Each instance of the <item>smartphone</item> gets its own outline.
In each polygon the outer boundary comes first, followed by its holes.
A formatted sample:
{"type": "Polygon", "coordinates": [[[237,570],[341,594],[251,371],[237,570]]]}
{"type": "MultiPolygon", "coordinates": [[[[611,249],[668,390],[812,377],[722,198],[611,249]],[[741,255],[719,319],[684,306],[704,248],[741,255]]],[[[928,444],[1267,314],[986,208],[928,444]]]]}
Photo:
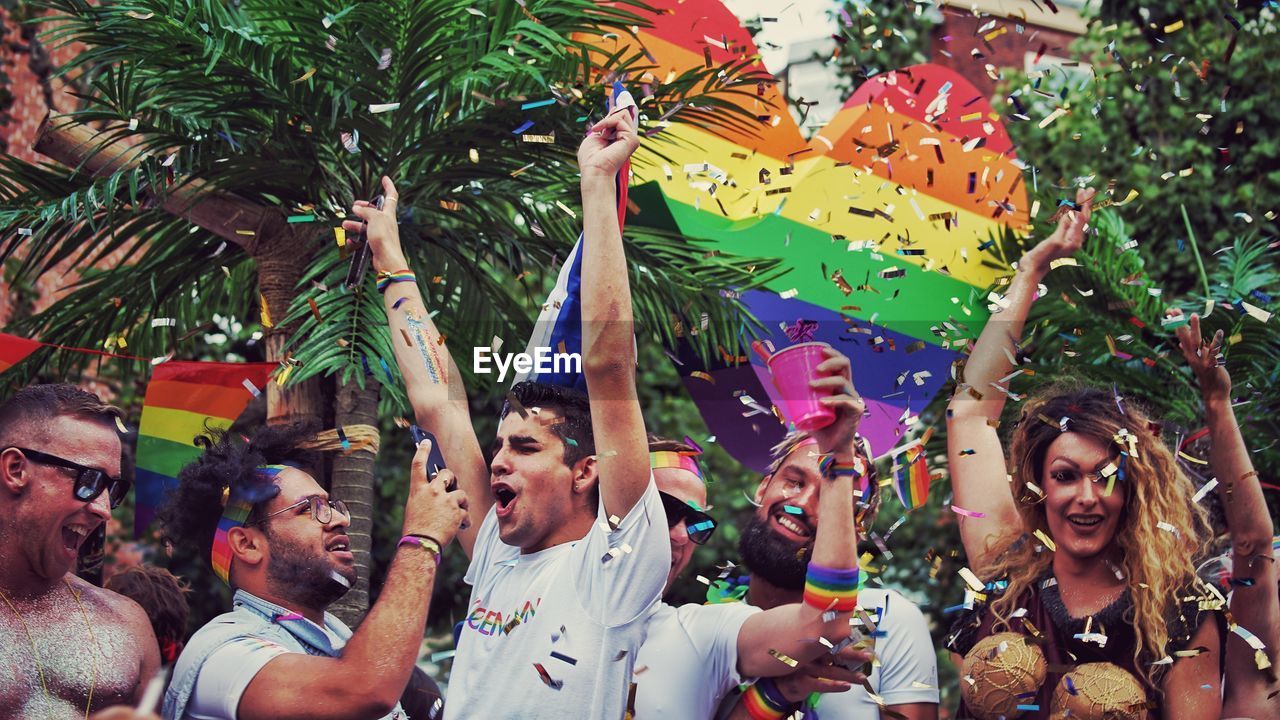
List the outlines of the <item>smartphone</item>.
{"type": "MultiPolygon", "coordinates": [[[[361,285],[368,270],[371,259],[371,252],[363,228],[357,240],[358,247],[351,257],[348,273],[345,284],[348,289],[355,289],[361,285]]],[[[371,203],[379,210],[383,210],[384,200],[384,195],[377,195],[371,203]]]]}
{"type": "Polygon", "coordinates": [[[410,431],[415,447],[424,440],[429,439],[433,445],[427,461],[427,471],[429,476],[433,477],[441,470],[446,469],[446,467],[441,450],[440,445],[433,434],[420,428],[415,424],[410,426],[410,431]]]}

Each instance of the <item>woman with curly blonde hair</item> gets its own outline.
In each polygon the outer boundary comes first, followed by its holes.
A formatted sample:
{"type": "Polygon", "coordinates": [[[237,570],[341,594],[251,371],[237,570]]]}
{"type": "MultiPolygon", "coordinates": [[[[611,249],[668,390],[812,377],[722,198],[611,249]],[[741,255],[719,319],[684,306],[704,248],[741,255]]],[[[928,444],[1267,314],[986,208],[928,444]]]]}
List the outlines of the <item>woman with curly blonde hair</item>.
{"type": "Polygon", "coordinates": [[[1094,193],[1083,190],[1052,236],[1024,254],[999,313],[987,324],[973,350],[948,411],[948,455],[962,539],[970,565],[984,586],[972,589],[976,606],[958,622],[950,647],[963,657],[959,718],[1218,718],[1221,709],[1220,652],[1222,632],[1211,610],[1217,602],[1198,585],[1194,564],[1211,534],[1204,512],[1191,500],[1196,490],[1159,438],[1158,429],[1133,403],[1104,390],[1058,386],[1026,403],[1006,460],[996,428],[1009,389],[1000,382],[1010,373],[1027,312],[1039,284],[1055,260],[1069,257],[1081,247],[1094,193]]]}

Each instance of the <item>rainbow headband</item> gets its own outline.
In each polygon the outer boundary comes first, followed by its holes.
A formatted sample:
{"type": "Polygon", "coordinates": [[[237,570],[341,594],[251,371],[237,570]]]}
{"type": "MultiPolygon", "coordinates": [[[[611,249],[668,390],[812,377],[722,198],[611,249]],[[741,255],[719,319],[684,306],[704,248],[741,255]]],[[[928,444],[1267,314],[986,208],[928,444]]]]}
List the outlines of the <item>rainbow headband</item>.
{"type": "Polygon", "coordinates": [[[650,452],[650,459],[651,469],[675,468],[685,470],[692,473],[700,479],[703,477],[699,465],[693,457],[672,451],[650,452]]]}
{"type": "MultiPolygon", "coordinates": [[[[232,487],[228,486],[223,493],[224,510],[218,524],[213,541],[210,560],[214,572],[224,583],[229,585],[229,575],[232,557],[229,541],[229,533],[232,529],[243,526],[255,503],[272,495],[268,493],[256,501],[247,496],[253,494],[242,489],[235,491],[233,498],[232,487]]],[[[263,465],[255,468],[255,477],[274,487],[274,477],[291,465],[263,465]]]]}

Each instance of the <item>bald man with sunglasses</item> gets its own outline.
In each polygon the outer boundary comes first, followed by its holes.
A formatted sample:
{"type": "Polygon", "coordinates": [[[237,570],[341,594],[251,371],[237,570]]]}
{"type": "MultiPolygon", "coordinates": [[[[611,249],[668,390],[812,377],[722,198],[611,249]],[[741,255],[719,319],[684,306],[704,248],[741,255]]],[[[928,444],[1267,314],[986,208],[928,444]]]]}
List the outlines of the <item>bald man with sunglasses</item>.
{"type": "Polygon", "coordinates": [[[146,614],[134,601],[86,582],[72,574],[85,539],[103,527],[129,490],[129,483],[121,478],[121,445],[117,425],[122,413],[92,394],[66,384],[25,387],[0,404],[0,638],[0,718],[86,718],[105,707],[137,704],[159,663],[158,647],[146,614]]]}

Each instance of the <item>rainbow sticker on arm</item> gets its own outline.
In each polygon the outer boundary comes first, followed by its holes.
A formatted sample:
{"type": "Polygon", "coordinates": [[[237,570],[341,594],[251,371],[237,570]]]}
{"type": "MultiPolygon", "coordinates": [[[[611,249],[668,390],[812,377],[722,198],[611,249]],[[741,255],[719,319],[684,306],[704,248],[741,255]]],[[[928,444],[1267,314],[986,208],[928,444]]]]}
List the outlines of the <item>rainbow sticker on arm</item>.
{"type": "Polygon", "coordinates": [[[233,529],[244,525],[255,504],[274,496],[279,490],[274,483],[274,477],[289,466],[283,465],[265,465],[256,467],[254,476],[257,481],[253,487],[237,487],[234,491],[230,485],[223,492],[223,501],[224,509],[216,530],[212,546],[210,561],[215,574],[226,584],[230,585],[229,579],[232,557],[232,553],[229,543],[229,532],[233,529]]]}
{"type": "MultiPolygon", "coordinates": [[[[763,74],[754,91],[724,96],[749,113],[735,129],[683,122],[645,129],[651,135],[635,155],[631,200],[639,209],[631,224],[673,230],[708,251],[708,262],[735,263],[735,256],[777,258],[787,272],[740,298],[763,325],[764,338],[780,349],[796,341],[824,341],[850,357],[855,382],[869,409],[860,429],[878,455],[897,445],[907,427],[944,385],[952,363],[988,319],[986,288],[1009,270],[991,238],[1027,227],[1029,212],[1021,168],[1004,125],[986,97],[955,71],[928,63],[881,74],[864,82],[823,129],[806,141],[763,65],[750,35],[718,0],[652,0],[651,27],[596,42],[602,58],[631,46],[652,60],[650,72],[632,81],[658,82],[692,68],[744,63],[763,74]]],[[[777,402],[767,368],[753,356],[703,366],[689,347],[675,349],[684,383],[718,442],[740,462],[761,471],[768,465],[769,450],[788,429],[768,408],[777,402]]]]}

